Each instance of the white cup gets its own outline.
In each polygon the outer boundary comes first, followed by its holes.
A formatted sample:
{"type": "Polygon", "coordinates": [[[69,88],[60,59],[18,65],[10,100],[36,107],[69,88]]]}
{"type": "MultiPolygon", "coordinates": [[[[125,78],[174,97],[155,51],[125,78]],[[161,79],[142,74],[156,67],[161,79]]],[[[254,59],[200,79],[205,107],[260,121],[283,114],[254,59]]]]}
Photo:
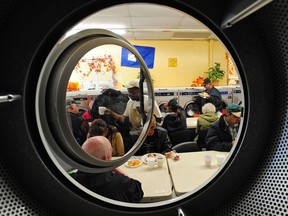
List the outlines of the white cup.
{"type": "Polygon", "coordinates": [[[99,110],[99,115],[104,115],[106,110],[107,110],[107,108],[102,106],[100,106],[98,110],[99,110]]]}
{"type": "Polygon", "coordinates": [[[155,166],[155,157],[147,157],[147,159],[146,160],[149,168],[154,168],[155,166]]]}
{"type": "Polygon", "coordinates": [[[164,158],[160,156],[158,157],[157,157],[156,161],[157,159],[157,167],[159,168],[163,167],[164,162],[164,158]]]}
{"type": "Polygon", "coordinates": [[[216,155],[217,163],[219,166],[222,165],[225,159],[225,155],[223,154],[218,154],[216,155]]]}
{"type": "Polygon", "coordinates": [[[206,155],[205,154],[204,159],[205,166],[210,167],[212,162],[212,156],[210,155],[206,155]]]}

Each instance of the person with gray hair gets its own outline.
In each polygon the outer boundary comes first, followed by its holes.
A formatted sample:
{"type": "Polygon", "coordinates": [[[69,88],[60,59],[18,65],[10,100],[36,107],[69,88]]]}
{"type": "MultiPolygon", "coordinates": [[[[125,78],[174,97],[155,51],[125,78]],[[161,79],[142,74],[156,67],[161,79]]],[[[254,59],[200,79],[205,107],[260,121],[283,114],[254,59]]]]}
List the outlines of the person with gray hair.
{"type": "Polygon", "coordinates": [[[196,133],[201,130],[208,130],[209,126],[214,122],[217,120],[218,120],[218,116],[216,114],[216,107],[211,103],[206,103],[202,108],[202,112],[203,114],[198,117],[197,122],[196,133]]]}
{"type": "MultiPolygon", "coordinates": [[[[131,178],[121,170],[119,168],[115,168],[114,170],[101,173],[88,173],[81,171],[77,171],[73,176],[78,182],[90,190],[98,194],[106,197],[112,199],[125,202],[136,203],[140,202],[144,194],[140,182],[136,180],[131,178]]],[[[105,160],[111,160],[112,156],[112,149],[110,141],[106,137],[102,136],[94,136],[89,138],[83,143],[82,148],[86,153],[98,159],[105,160]]]]}
{"type": "Polygon", "coordinates": [[[195,140],[201,148],[206,148],[206,145],[205,140],[207,132],[211,124],[218,120],[219,118],[216,114],[216,107],[211,103],[206,103],[202,108],[202,112],[203,114],[198,117],[197,122],[197,126],[195,130],[196,134],[195,140]]]}

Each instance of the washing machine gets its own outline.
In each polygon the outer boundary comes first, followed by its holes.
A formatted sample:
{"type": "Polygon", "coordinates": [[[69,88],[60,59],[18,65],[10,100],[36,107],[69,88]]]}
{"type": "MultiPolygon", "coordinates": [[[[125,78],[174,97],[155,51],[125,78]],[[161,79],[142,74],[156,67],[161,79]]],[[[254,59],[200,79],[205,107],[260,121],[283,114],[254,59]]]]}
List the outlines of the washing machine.
{"type": "Polygon", "coordinates": [[[232,92],[234,87],[235,89],[235,86],[215,86],[219,91],[221,95],[222,99],[222,106],[224,110],[228,104],[232,103],[232,92]]]}
{"type": "Polygon", "coordinates": [[[200,113],[201,109],[201,104],[194,102],[193,98],[194,99],[197,95],[198,97],[199,92],[201,92],[205,89],[201,88],[191,87],[185,87],[183,88],[179,88],[178,99],[179,105],[183,107],[186,112],[187,117],[193,117],[195,113],[196,114],[200,113]]]}
{"type": "Polygon", "coordinates": [[[240,87],[235,87],[237,88],[233,88],[232,93],[232,102],[237,104],[241,104],[242,102],[243,94],[242,96],[242,91],[240,87]]]}

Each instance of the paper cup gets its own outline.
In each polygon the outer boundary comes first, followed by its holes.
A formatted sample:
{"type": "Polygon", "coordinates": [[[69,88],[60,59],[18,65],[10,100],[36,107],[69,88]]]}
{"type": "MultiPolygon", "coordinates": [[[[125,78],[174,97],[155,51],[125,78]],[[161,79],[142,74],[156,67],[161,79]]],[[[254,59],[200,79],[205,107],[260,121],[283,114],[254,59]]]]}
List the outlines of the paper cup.
{"type": "Polygon", "coordinates": [[[159,168],[163,167],[164,162],[164,158],[162,157],[157,157],[156,161],[157,159],[157,167],[159,168]]]}
{"type": "Polygon", "coordinates": [[[222,165],[225,159],[225,155],[221,154],[217,154],[216,157],[217,163],[219,166],[222,165]]]}
{"type": "Polygon", "coordinates": [[[205,155],[204,158],[204,162],[205,166],[210,167],[212,162],[212,156],[210,155],[205,155]]]}
{"type": "Polygon", "coordinates": [[[147,159],[146,160],[149,168],[154,168],[155,166],[155,158],[153,157],[147,157],[147,159]]]}
{"type": "Polygon", "coordinates": [[[104,115],[106,110],[107,110],[107,108],[102,106],[100,106],[99,109],[99,115],[104,115]]]}

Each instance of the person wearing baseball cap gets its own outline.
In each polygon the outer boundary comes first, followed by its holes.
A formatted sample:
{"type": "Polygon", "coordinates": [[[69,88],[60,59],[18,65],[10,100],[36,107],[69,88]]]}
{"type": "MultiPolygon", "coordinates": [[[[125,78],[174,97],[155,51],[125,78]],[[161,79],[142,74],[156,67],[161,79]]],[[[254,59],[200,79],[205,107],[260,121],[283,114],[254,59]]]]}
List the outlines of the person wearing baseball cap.
{"type": "Polygon", "coordinates": [[[86,139],[89,128],[89,126],[88,122],[84,121],[80,115],[79,114],[79,106],[78,106],[80,103],[71,98],[67,98],[66,101],[66,105],[68,122],[69,126],[73,133],[74,137],[80,145],[82,145],[86,139]]]}
{"type": "Polygon", "coordinates": [[[216,108],[216,112],[220,117],[222,110],[222,97],[220,91],[214,86],[209,78],[205,78],[203,83],[202,85],[205,89],[203,93],[199,94],[201,97],[201,107],[202,107],[207,103],[212,103],[216,108]]]}
{"type": "MultiPolygon", "coordinates": [[[[139,79],[135,79],[124,85],[123,86],[123,87],[127,88],[128,92],[129,100],[127,103],[126,108],[123,114],[123,115],[118,114],[110,110],[106,110],[104,114],[111,114],[114,118],[115,120],[119,121],[119,120],[124,122],[125,118],[128,118],[130,123],[131,128],[130,129],[131,133],[135,133],[133,132],[134,130],[136,134],[140,132],[139,129],[142,129],[142,117],[140,109],[140,97],[141,95],[139,85],[139,79]]],[[[157,121],[157,122],[162,121],[162,116],[158,105],[156,101],[154,103],[154,116],[156,117],[157,121]]],[[[144,112],[148,112],[148,96],[144,94],[143,100],[144,98],[144,112]]]]}
{"type": "Polygon", "coordinates": [[[211,124],[209,128],[207,133],[206,140],[207,150],[209,150],[224,151],[229,152],[234,144],[235,144],[235,140],[239,129],[239,125],[242,114],[242,108],[237,104],[231,103],[233,104],[229,104],[226,108],[226,114],[223,114],[219,119],[219,120],[211,124]]]}

